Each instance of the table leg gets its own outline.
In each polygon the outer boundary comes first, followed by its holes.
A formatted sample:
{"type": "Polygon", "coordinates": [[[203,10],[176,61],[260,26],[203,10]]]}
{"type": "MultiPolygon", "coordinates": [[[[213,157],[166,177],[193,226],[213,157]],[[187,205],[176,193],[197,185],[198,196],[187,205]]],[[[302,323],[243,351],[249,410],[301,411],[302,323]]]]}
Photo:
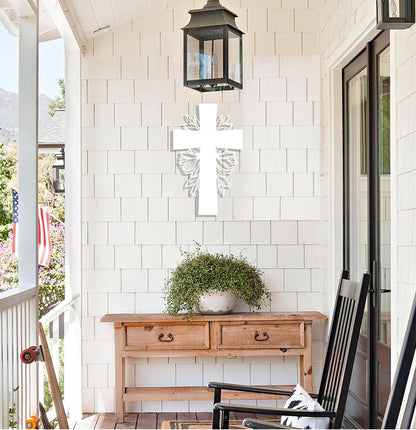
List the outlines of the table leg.
{"type": "Polygon", "coordinates": [[[123,395],[125,391],[125,358],[122,357],[122,352],[124,344],[124,335],[125,329],[121,326],[115,326],[115,383],[115,404],[116,422],[124,422],[124,417],[125,405],[123,401],[123,395]]]}
{"type": "Polygon", "coordinates": [[[305,388],[305,390],[311,393],[313,392],[312,364],[312,343],[311,324],[305,324],[305,345],[303,355],[300,356],[300,381],[301,385],[305,388]]]}

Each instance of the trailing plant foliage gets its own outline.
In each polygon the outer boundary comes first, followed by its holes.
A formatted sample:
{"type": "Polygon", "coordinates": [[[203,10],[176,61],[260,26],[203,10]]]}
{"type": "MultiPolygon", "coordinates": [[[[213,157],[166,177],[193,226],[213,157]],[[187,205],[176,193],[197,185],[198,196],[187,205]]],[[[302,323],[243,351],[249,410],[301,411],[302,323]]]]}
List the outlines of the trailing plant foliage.
{"type": "Polygon", "coordinates": [[[245,257],[217,253],[213,254],[201,249],[201,245],[197,244],[195,251],[189,251],[181,250],[183,260],[170,274],[166,281],[164,295],[166,306],[166,312],[172,315],[183,313],[189,318],[197,313],[200,295],[207,292],[222,292],[229,291],[248,305],[251,310],[259,309],[271,300],[271,295],[262,278],[262,272],[257,268],[249,263],[245,257]]]}
{"type": "Polygon", "coordinates": [[[16,415],[17,411],[14,392],[15,393],[19,390],[19,386],[18,386],[14,388],[13,389],[13,393],[12,395],[13,401],[12,405],[9,406],[9,428],[12,429],[17,428],[17,419],[16,415]]]}

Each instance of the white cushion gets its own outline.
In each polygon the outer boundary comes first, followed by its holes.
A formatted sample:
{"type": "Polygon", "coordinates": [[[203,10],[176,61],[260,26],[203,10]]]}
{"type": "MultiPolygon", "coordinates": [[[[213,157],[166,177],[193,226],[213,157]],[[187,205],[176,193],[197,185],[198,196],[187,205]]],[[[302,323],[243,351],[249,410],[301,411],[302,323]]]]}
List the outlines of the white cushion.
{"type": "MultiPolygon", "coordinates": [[[[297,384],[290,397],[285,404],[284,407],[290,409],[306,410],[311,411],[324,411],[324,410],[319,403],[312,399],[308,392],[299,384],[297,384]]],[[[291,416],[281,416],[281,423],[286,426],[304,429],[328,429],[330,423],[329,418],[301,417],[291,416]]]]}

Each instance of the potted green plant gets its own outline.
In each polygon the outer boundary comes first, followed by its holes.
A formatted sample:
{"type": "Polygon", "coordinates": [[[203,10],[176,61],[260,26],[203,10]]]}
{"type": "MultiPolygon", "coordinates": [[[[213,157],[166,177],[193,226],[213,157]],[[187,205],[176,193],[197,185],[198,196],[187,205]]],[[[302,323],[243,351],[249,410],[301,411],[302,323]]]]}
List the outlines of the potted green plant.
{"type": "Polygon", "coordinates": [[[226,255],[218,253],[212,254],[206,250],[202,250],[200,245],[196,244],[195,251],[187,251],[181,250],[183,260],[170,274],[166,280],[165,293],[166,310],[169,314],[174,315],[182,313],[189,317],[198,313],[232,313],[232,304],[222,304],[210,309],[212,299],[219,297],[230,299],[230,295],[234,297],[234,305],[238,298],[248,305],[250,310],[259,309],[265,304],[270,302],[271,295],[262,278],[262,273],[259,269],[252,265],[243,256],[226,255]]]}

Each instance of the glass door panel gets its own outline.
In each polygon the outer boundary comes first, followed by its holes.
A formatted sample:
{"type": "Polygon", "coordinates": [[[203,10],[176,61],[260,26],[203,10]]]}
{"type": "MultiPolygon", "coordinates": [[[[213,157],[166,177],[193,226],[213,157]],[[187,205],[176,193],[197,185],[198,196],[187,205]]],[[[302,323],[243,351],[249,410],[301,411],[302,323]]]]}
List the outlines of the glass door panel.
{"type": "Polygon", "coordinates": [[[390,282],[391,264],[390,260],[391,246],[391,240],[390,235],[391,229],[390,208],[391,194],[390,171],[390,48],[388,47],[377,57],[378,69],[378,127],[379,149],[379,216],[380,222],[379,239],[379,298],[378,341],[386,345],[391,346],[391,311],[390,307],[391,297],[391,287],[390,282]]]}
{"type": "Polygon", "coordinates": [[[377,421],[381,423],[387,403],[390,386],[390,377],[391,315],[391,218],[390,214],[391,210],[390,153],[390,48],[387,47],[377,55],[377,91],[378,171],[378,217],[379,221],[377,251],[378,256],[377,273],[378,281],[376,285],[378,303],[377,310],[377,324],[376,331],[377,341],[376,346],[378,395],[377,402],[377,421]]]}
{"type": "MultiPolygon", "coordinates": [[[[368,272],[368,235],[367,231],[368,217],[368,179],[366,163],[367,163],[367,145],[366,141],[367,131],[366,111],[367,109],[367,69],[364,69],[354,77],[347,83],[348,137],[348,143],[349,167],[348,171],[349,193],[349,212],[348,216],[349,226],[349,263],[350,279],[356,280],[361,279],[363,273],[368,272]]],[[[363,320],[362,333],[367,333],[367,311],[363,320]]]]}
{"type": "Polygon", "coordinates": [[[390,259],[391,243],[390,199],[391,195],[390,170],[390,66],[389,31],[381,33],[350,63],[343,69],[344,111],[344,266],[350,273],[350,278],[354,280],[361,279],[363,272],[369,272],[373,278],[360,336],[344,418],[348,428],[377,428],[381,425],[390,388],[390,351],[391,332],[390,315],[391,263],[390,259]]]}

